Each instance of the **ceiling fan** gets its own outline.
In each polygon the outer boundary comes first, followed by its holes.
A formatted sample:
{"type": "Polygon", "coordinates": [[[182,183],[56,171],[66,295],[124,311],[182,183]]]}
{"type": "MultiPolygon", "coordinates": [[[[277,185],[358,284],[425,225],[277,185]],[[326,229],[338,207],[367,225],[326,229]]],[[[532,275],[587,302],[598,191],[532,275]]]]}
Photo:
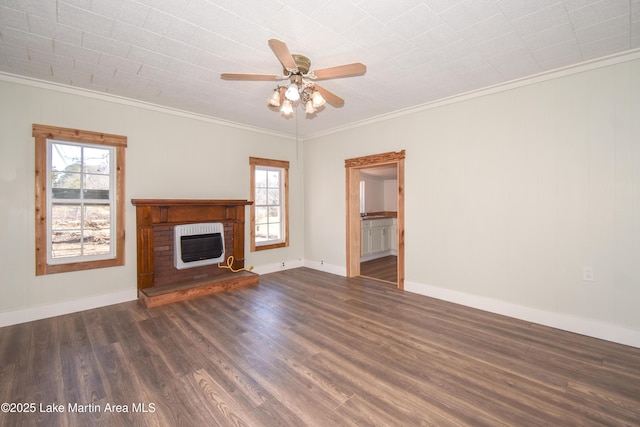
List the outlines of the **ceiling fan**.
{"type": "Polygon", "coordinates": [[[291,54],[286,44],[278,39],[269,39],[268,44],[284,68],[282,75],[270,74],[254,74],[222,73],[221,78],[225,80],[273,81],[290,81],[285,85],[278,85],[268,100],[268,106],[273,107],[281,107],[280,111],[286,118],[293,113],[293,106],[299,104],[303,105],[307,114],[312,115],[327,102],[335,107],[340,107],[344,106],[344,100],[316,83],[316,81],[321,80],[364,75],[367,67],[361,63],[354,63],[315,70],[311,70],[311,60],[305,56],[297,54],[291,54]]]}

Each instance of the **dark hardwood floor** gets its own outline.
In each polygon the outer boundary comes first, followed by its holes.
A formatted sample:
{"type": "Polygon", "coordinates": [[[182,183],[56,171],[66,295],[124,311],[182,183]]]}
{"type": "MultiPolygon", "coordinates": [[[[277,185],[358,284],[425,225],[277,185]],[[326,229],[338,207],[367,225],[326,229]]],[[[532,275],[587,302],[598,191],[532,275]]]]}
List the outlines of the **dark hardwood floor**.
{"type": "Polygon", "coordinates": [[[360,267],[360,274],[365,277],[374,278],[397,284],[397,256],[387,256],[368,261],[361,262],[360,267]]]}
{"type": "Polygon", "coordinates": [[[149,309],[135,301],[44,320],[0,328],[0,402],[11,402],[10,409],[25,409],[24,404],[36,403],[35,413],[0,412],[0,426],[89,426],[93,425],[232,426],[366,426],[464,425],[475,426],[640,426],[640,350],[488,313],[401,291],[384,283],[364,278],[351,279],[302,268],[263,275],[258,286],[149,309]],[[41,412],[53,404],[62,404],[63,413],[41,412]],[[80,413],[76,404],[87,410],[80,413]]]}

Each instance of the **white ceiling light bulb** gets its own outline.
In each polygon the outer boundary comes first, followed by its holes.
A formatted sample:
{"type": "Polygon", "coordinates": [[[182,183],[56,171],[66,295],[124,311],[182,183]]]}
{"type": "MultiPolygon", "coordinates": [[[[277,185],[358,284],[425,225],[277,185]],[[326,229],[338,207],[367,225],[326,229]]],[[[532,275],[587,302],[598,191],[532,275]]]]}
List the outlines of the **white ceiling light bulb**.
{"type": "Polygon", "coordinates": [[[287,99],[285,99],[282,104],[282,106],[281,111],[282,115],[287,116],[291,115],[293,111],[293,109],[291,101],[287,99]]]}
{"type": "Polygon", "coordinates": [[[297,85],[296,83],[292,83],[288,88],[286,92],[285,91],[285,96],[288,100],[292,101],[296,101],[299,100],[300,96],[297,85]]]}
{"type": "Polygon", "coordinates": [[[317,108],[325,104],[327,102],[326,101],[322,96],[319,91],[315,90],[314,90],[312,94],[313,106],[317,108]]]}

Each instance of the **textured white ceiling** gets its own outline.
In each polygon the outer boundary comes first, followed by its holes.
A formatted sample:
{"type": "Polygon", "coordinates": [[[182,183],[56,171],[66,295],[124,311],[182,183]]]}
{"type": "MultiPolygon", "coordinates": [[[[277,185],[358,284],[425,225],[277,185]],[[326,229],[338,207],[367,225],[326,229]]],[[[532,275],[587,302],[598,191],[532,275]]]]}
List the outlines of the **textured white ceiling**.
{"type": "Polygon", "coordinates": [[[28,77],[125,97],[282,133],[310,135],[476,89],[640,47],[640,0],[313,0],[0,0],[0,72],[28,77]],[[327,106],[310,120],[299,107],[293,119],[285,119],[265,105],[276,82],[241,82],[220,80],[220,72],[281,74],[282,68],[266,42],[274,37],[287,43],[291,52],[309,56],[315,69],[361,61],[369,67],[365,76],[323,81],[322,85],[347,101],[342,109],[327,106]]]}

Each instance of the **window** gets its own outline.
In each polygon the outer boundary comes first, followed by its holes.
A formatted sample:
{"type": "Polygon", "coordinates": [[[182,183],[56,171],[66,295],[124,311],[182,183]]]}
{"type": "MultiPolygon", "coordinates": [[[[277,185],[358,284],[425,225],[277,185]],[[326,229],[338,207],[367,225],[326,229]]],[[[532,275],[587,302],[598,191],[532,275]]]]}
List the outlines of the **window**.
{"type": "Polygon", "coordinates": [[[127,137],[34,124],[33,129],[36,146],[36,274],[40,275],[120,265],[124,265],[124,152],[127,142],[127,137]]]}
{"type": "Polygon", "coordinates": [[[288,246],[289,242],[288,234],[288,174],[289,162],[250,157],[251,173],[251,199],[254,203],[251,207],[251,250],[255,251],[288,246]]]}

